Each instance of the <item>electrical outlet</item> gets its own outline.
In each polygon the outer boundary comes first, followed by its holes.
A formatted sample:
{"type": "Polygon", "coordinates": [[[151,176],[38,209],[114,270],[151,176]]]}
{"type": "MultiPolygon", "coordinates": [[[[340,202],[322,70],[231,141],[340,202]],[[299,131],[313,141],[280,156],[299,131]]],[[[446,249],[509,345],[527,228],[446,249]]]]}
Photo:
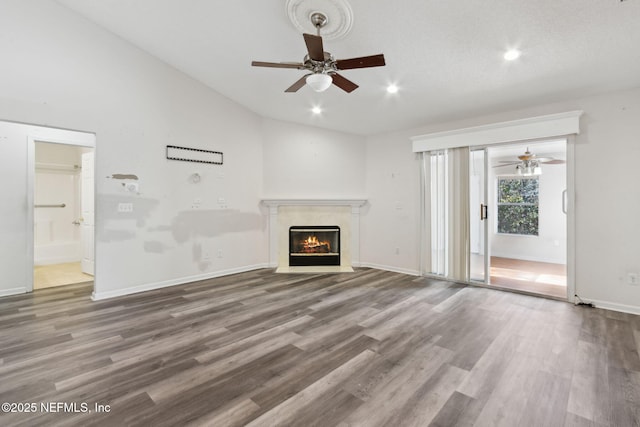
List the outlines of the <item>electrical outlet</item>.
{"type": "Polygon", "coordinates": [[[120,213],[128,213],[133,212],[133,204],[131,203],[119,203],[117,207],[117,212],[120,213]]]}
{"type": "Polygon", "coordinates": [[[219,249],[217,252],[217,256],[218,258],[222,258],[223,257],[223,253],[222,249],[219,249]]]}
{"type": "Polygon", "coordinates": [[[396,247],[395,252],[396,255],[399,255],[400,253],[400,248],[398,247],[396,247]]]}
{"type": "Polygon", "coordinates": [[[640,285],[639,273],[628,273],[627,276],[627,284],[635,286],[640,285]]]}

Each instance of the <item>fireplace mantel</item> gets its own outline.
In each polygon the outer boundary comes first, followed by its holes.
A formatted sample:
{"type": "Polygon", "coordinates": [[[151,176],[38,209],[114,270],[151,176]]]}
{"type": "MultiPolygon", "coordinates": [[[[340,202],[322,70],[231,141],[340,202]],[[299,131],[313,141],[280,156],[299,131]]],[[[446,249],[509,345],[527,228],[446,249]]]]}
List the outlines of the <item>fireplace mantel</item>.
{"type": "Polygon", "coordinates": [[[271,199],[264,199],[261,201],[263,205],[269,208],[269,265],[274,268],[279,267],[280,252],[282,249],[279,244],[281,230],[279,224],[279,212],[281,207],[307,207],[311,208],[320,207],[334,207],[339,208],[350,207],[351,211],[350,232],[350,253],[351,265],[356,267],[360,265],[360,208],[367,203],[367,199],[319,199],[297,198],[275,198],[271,199]]]}
{"type": "Polygon", "coordinates": [[[342,206],[361,207],[368,201],[365,199],[304,199],[300,198],[296,199],[261,199],[263,204],[270,207],[277,207],[282,205],[287,206],[342,206]]]}

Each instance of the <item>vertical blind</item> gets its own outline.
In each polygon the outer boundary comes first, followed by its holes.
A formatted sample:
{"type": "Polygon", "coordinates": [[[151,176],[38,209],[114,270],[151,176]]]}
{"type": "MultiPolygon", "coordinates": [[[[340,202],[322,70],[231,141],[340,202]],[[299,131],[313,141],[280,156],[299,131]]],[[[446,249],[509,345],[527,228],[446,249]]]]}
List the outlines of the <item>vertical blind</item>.
{"type": "Polygon", "coordinates": [[[434,274],[454,280],[468,281],[470,232],[469,219],[469,147],[462,147],[450,149],[433,151],[423,154],[422,161],[424,212],[429,214],[429,221],[424,222],[424,229],[423,238],[428,238],[430,242],[430,250],[422,252],[426,256],[423,262],[423,273],[434,274]]]}

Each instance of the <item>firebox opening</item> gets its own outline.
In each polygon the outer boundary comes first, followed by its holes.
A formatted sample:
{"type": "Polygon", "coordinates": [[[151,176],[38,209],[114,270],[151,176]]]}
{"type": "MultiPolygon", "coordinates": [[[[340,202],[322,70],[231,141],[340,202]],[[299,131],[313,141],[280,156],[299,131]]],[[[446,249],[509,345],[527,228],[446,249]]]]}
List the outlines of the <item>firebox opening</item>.
{"type": "Polygon", "coordinates": [[[289,228],[289,266],[340,266],[340,228],[337,226],[293,226],[289,228]]]}

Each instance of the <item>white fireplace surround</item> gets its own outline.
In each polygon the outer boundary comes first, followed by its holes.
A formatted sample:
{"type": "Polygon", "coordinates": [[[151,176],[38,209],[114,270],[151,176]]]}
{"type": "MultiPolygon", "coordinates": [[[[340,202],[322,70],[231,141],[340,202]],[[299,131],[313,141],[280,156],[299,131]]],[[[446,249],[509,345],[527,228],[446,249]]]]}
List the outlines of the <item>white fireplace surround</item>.
{"type": "MultiPolygon", "coordinates": [[[[366,203],[366,199],[263,199],[261,203],[269,208],[269,266],[280,271],[294,271],[293,267],[289,270],[288,259],[288,238],[289,227],[293,225],[338,225],[341,229],[341,262],[340,271],[352,271],[351,267],[360,267],[360,208],[366,203]]],[[[317,270],[325,270],[327,267],[321,268],[316,267],[317,270]]],[[[295,271],[306,268],[297,267],[295,271]]]]}

